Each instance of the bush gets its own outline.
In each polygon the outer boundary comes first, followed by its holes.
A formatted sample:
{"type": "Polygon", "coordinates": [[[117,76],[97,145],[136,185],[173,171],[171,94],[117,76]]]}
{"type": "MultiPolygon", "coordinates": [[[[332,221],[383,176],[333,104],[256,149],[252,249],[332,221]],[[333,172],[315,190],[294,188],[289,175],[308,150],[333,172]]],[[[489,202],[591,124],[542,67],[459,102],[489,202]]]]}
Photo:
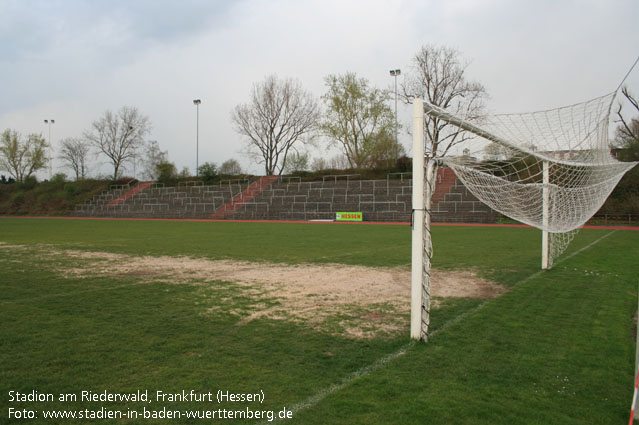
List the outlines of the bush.
{"type": "Polygon", "coordinates": [[[169,162],[161,162],[156,165],[157,176],[158,175],[157,181],[166,185],[166,186],[170,186],[174,185],[177,180],[177,171],[176,167],[173,163],[169,162]]]}
{"type": "Polygon", "coordinates": [[[25,194],[24,192],[19,190],[20,191],[17,191],[12,194],[11,195],[9,199],[10,203],[17,205],[19,205],[23,203],[25,198],[25,194]]]}
{"type": "Polygon", "coordinates": [[[67,178],[66,174],[62,173],[56,173],[50,180],[51,183],[56,184],[60,184],[66,182],[66,178],[67,178]]]}
{"type": "Polygon", "coordinates": [[[34,176],[27,176],[29,177],[25,177],[23,181],[20,185],[21,188],[24,189],[28,190],[32,189],[36,186],[38,182],[36,177],[34,176]]]}
{"type": "Polygon", "coordinates": [[[218,176],[217,171],[217,166],[213,163],[206,162],[198,168],[198,173],[205,185],[212,184],[216,180],[218,176]]]}

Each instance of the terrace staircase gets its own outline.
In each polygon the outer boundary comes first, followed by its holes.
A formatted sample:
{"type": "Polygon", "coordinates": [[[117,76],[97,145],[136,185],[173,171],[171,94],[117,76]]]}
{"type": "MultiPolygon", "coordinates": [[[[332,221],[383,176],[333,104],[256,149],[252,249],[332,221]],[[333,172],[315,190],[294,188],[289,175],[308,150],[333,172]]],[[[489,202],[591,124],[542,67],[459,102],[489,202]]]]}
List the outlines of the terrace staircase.
{"type": "Polygon", "coordinates": [[[208,217],[212,219],[223,219],[237,211],[242,205],[249,203],[258,196],[265,190],[271,187],[274,182],[278,180],[280,176],[269,175],[261,177],[257,180],[249,185],[245,190],[235,196],[229,201],[208,217]]]}
{"type": "Polygon", "coordinates": [[[148,188],[154,181],[148,181],[146,182],[139,182],[137,185],[125,192],[120,196],[106,203],[106,206],[111,206],[120,205],[129,199],[133,198],[137,194],[142,192],[148,188]]]}
{"type": "Polygon", "coordinates": [[[449,168],[443,168],[441,167],[437,169],[435,189],[431,199],[432,205],[434,205],[445,200],[446,196],[454,186],[457,180],[457,178],[453,170],[449,168]]]}

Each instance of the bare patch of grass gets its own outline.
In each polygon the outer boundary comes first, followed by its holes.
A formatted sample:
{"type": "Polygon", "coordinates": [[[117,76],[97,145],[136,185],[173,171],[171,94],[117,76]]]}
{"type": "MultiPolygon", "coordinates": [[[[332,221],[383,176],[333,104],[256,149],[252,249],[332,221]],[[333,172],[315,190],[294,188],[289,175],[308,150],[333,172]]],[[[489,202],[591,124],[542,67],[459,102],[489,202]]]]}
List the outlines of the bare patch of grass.
{"type": "MultiPolygon", "coordinates": [[[[132,256],[112,253],[71,250],[58,251],[47,249],[49,255],[81,260],[58,271],[68,276],[85,277],[104,275],[123,278],[128,277],[179,284],[207,285],[209,281],[224,281],[235,285],[234,291],[254,301],[250,306],[242,305],[227,311],[238,316],[237,326],[241,326],[260,318],[298,321],[323,329],[329,320],[339,332],[355,338],[366,338],[398,332],[407,325],[406,311],[410,301],[410,272],[406,267],[382,268],[336,264],[301,264],[295,265],[227,260],[211,260],[186,257],[152,256],[132,256]],[[262,302],[267,299],[276,300],[275,304],[262,302]]],[[[485,298],[496,297],[506,289],[481,278],[475,272],[464,270],[433,270],[431,295],[436,298],[485,298]]],[[[224,302],[224,297],[208,309],[209,313],[220,312],[224,302]]]]}

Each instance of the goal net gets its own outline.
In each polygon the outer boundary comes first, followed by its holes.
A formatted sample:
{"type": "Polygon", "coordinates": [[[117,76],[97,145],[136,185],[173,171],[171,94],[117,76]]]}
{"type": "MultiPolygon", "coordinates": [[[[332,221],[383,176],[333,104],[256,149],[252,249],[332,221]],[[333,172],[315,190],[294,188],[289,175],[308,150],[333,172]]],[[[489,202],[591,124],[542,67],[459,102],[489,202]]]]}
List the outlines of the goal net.
{"type": "MultiPolygon", "coordinates": [[[[486,116],[472,122],[417,99],[414,105],[414,132],[414,149],[419,149],[416,144],[423,143],[423,123],[424,115],[453,125],[459,131],[471,136],[457,147],[460,151],[433,159],[437,164],[444,164],[452,169],[464,185],[481,201],[493,209],[508,217],[542,230],[542,268],[550,268],[554,259],[567,247],[574,235],[600,208],[624,174],[637,164],[617,161],[611,154],[609,142],[609,115],[616,91],[604,96],[581,103],[556,109],[529,113],[486,116]]],[[[419,267],[425,270],[430,268],[430,228],[424,228],[422,248],[424,259],[419,267]]],[[[428,276],[422,273],[423,291],[429,292],[428,276]]],[[[422,327],[428,327],[428,312],[421,312],[422,327]]],[[[427,182],[425,186],[426,198],[430,196],[432,186],[427,182]]],[[[428,200],[426,200],[425,217],[429,216],[428,200]]],[[[414,210],[425,208],[414,203],[414,210]]]]}

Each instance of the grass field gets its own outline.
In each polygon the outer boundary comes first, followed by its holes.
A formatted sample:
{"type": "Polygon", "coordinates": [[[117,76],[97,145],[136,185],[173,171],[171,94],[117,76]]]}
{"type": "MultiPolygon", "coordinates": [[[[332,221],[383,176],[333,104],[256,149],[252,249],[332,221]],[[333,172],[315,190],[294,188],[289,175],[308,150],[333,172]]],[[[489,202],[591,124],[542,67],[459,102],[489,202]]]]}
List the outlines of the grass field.
{"type": "MultiPolygon", "coordinates": [[[[453,298],[440,300],[432,318],[433,337],[428,344],[408,342],[408,309],[396,311],[406,328],[361,339],[344,333],[342,323],[372,316],[370,326],[382,325],[384,317],[352,308],[318,323],[291,318],[258,317],[247,322],[237,320],[257,310],[280,307],[283,301],[263,291],[251,292],[229,281],[208,279],[196,273],[177,282],[163,273],[108,272],[108,253],[135,262],[142,256],[159,257],[166,263],[181,257],[269,264],[339,264],[386,268],[408,268],[410,259],[410,227],[402,226],[323,224],[239,223],[22,219],[1,218],[0,229],[0,423],[24,422],[9,416],[9,411],[33,410],[38,417],[24,423],[203,423],[205,419],[143,419],[141,411],[206,411],[221,409],[280,412],[286,407],[293,415],[280,423],[323,424],[595,424],[627,422],[633,383],[637,300],[639,231],[582,230],[552,271],[539,272],[539,231],[527,228],[434,227],[434,267],[446,270],[467,269],[508,289],[495,299],[453,298]],[[264,394],[263,402],[158,401],[157,390],[167,393],[223,391],[264,394]],[[103,408],[133,416],[132,410],[140,414],[137,419],[44,419],[44,411],[71,411],[94,415],[103,408]],[[148,389],[152,403],[136,401],[82,401],[81,391],[127,393],[148,389]],[[11,401],[16,392],[54,395],[54,401],[11,401]],[[58,401],[60,393],[77,394],[78,400],[58,401]]],[[[270,423],[268,416],[249,419],[214,419],[220,423],[270,423]]]]}

